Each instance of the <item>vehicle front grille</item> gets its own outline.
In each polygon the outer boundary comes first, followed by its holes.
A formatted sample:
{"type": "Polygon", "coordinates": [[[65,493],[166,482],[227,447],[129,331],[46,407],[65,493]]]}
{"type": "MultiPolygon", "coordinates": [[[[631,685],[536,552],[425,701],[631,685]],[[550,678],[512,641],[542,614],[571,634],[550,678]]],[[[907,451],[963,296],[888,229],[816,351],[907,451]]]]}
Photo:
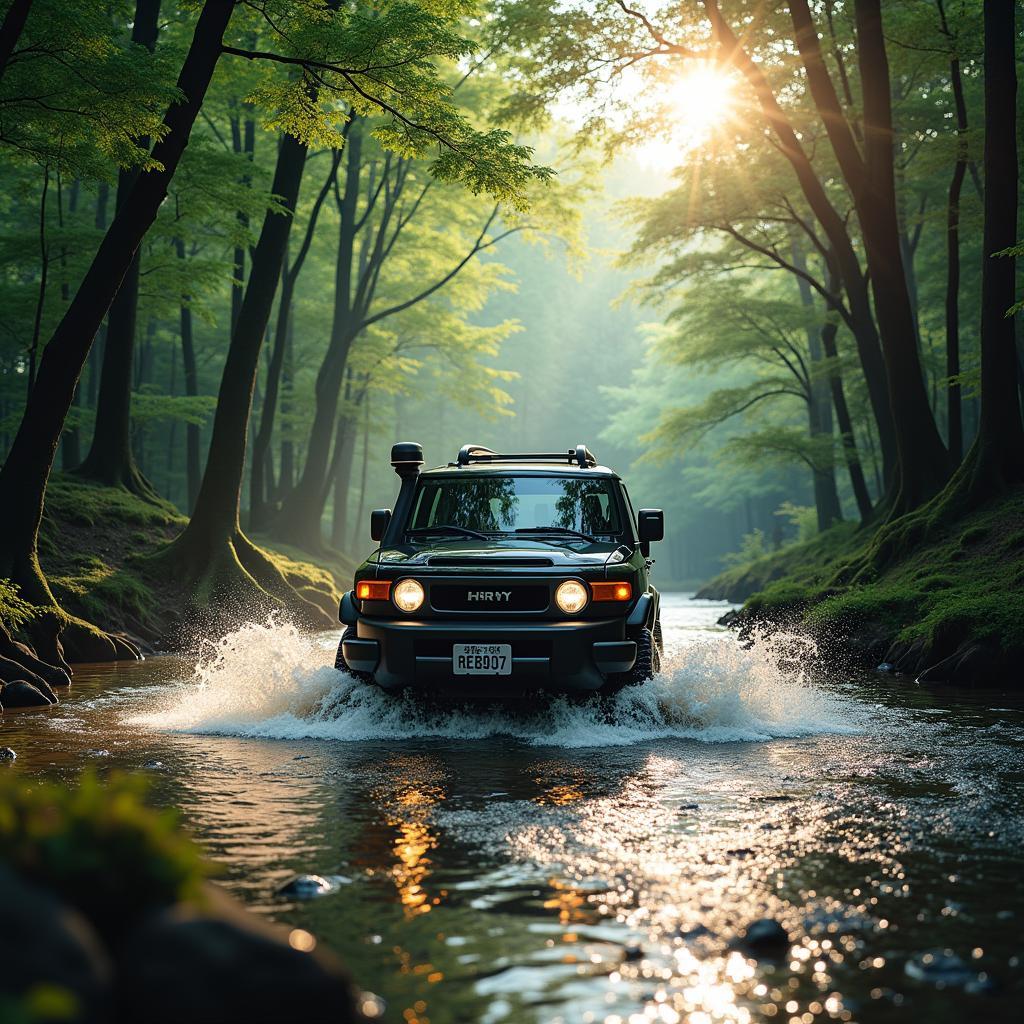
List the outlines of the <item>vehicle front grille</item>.
{"type": "Polygon", "coordinates": [[[434,638],[417,638],[414,645],[415,656],[420,657],[451,658],[454,642],[511,643],[513,658],[551,658],[551,639],[514,636],[506,638],[500,636],[485,640],[467,637],[466,641],[434,638]]]}
{"type": "Polygon", "coordinates": [[[549,603],[549,589],[548,585],[504,583],[481,580],[466,584],[433,584],[430,588],[430,601],[433,608],[440,611],[465,611],[487,613],[545,611],[549,603]]]}

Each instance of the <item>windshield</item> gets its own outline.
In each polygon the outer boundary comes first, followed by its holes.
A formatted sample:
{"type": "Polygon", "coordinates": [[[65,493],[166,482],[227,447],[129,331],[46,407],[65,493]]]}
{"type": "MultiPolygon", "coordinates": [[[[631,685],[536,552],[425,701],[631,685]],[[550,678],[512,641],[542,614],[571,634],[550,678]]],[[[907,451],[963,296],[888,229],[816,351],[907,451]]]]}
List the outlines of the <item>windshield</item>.
{"type": "Polygon", "coordinates": [[[617,534],[621,531],[619,510],[614,491],[615,481],[607,478],[520,476],[474,476],[470,478],[428,478],[420,481],[408,530],[448,527],[456,527],[485,534],[510,533],[526,530],[541,533],[546,529],[555,532],[571,531],[594,536],[617,534]]]}

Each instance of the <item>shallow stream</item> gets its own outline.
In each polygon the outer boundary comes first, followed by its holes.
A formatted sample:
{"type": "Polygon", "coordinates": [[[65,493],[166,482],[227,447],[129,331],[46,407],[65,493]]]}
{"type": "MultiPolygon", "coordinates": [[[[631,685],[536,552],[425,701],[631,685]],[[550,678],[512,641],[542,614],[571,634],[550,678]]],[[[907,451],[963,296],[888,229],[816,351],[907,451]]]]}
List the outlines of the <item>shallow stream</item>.
{"type": "Polygon", "coordinates": [[[224,867],[223,884],[257,910],[307,930],[341,954],[362,986],[380,997],[384,1019],[397,1022],[639,1022],[1017,1020],[1022,1016],[1024,913],[1024,701],[1005,695],[930,690],[881,678],[804,679],[801,644],[789,643],[780,669],[778,644],[745,648],[713,624],[725,606],[669,594],[662,605],[667,656],[661,677],[606,704],[553,702],[540,709],[426,707],[358,684],[332,669],[337,636],[305,639],[285,625],[249,625],[211,647],[201,661],[160,657],[140,664],[83,668],[57,709],[6,715],[0,724],[0,743],[19,753],[11,772],[72,778],[86,766],[150,771],[157,801],[179,807],[185,822],[224,867]],[[782,923],[791,941],[772,957],[751,958],[736,944],[745,927],[763,917],[782,923]],[[335,891],[314,900],[291,903],[276,892],[294,873],[328,876],[335,891]]]}

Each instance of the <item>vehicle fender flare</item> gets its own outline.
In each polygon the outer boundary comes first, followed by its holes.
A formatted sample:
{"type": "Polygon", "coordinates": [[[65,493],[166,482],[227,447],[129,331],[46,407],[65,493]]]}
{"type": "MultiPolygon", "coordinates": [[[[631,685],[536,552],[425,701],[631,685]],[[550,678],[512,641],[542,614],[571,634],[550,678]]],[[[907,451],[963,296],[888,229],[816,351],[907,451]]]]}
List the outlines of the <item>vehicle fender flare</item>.
{"type": "Polygon", "coordinates": [[[342,595],[339,607],[339,618],[340,622],[347,626],[353,626],[357,624],[358,620],[358,609],[355,600],[353,591],[349,591],[342,595]]]}
{"type": "Polygon", "coordinates": [[[627,618],[627,629],[634,631],[645,627],[651,630],[656,619],[657,609],[657,592],[647,592],[640,596],[627,618]]]}

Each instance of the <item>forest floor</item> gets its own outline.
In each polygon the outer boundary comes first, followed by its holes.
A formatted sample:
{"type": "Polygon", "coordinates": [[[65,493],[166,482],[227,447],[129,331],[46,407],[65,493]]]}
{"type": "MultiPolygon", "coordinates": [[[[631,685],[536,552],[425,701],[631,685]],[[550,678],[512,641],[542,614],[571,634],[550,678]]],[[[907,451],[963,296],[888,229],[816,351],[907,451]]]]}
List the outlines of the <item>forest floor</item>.
{"type": "MultiPolygon", "coordinates": [[[[186,617],[187,597],[174,581],[149,575],[146,558],[181,533],[188,520],[170,503],[143,500],[123,489],[92,485],[64,475],[54,475],[48,485],[40,543],[40,562],[57,600],[66,611],[111,632],[123,633],[150,648],[164,650],[187,645],[193,637],[186,617]]],[[[250,538],[265,551],[296,590],[335,620],[341,591],[349,587],[355,566],[341,555],[320,559],[257,536],[250,538]]],[[[17,611],[3,607],[16,597],[0,592],[0,620],[17,620],[17,611]]]]}
{"type": "Polygon", "coordinates": [[[741,611],[726,618],[743,630],[759,625],[800,629],[815,639],[826,661],[844,661],[911,674],[923,681],[979,685],[1004,685],[1018,681],[1024,653],[1024,489],[1020,489],[952,523],[935,522],[923,540],[877,570],[868,557],[873,533],[842,523],[806,542],[790,545],[745,565],[730,568],[704,585],[697,596],[744,602],[741,611]]]}

